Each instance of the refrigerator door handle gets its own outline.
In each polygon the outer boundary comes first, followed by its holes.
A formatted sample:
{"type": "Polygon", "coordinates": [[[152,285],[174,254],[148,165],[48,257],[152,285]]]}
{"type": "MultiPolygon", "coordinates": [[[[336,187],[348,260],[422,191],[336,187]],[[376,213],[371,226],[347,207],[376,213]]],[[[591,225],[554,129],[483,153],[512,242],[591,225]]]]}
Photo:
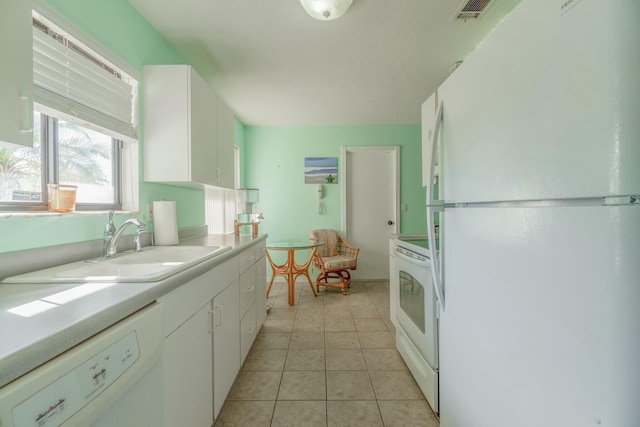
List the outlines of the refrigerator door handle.
{"type": "MultiPolygon", "coordinates": [[[[445,311],[445,305],[441,274],[439,252],[436,246],[435,233],[435,212],[443,212],[443,206],[442,201],[434,199],[434,193],[436,182],[436,165],[438,161],[438,145],[440,128],[443,118],[443,103],[441,100],[436,115],[436,121],[431,143],[431,148],[432,152],[429,177],[429,185],[427,188],[427,217],[429,250],[432,263],[431,269],[434,288],[441,310],[445,311]]],[[[440,237],[442,237],[442,227],[440,227],[440,237]]]]}
{"type": "MultiPolygon", "coordinates": [[[[434,290],[436,294],[441,310],[445,311],[445,304],[440,271],[440,261],[438,251],[436,248],[436,243],[434,235],[435,231],[434,222],[434,216],[436,211],[442,212],[442,208],[427,206],[428,239],[429,245],[429,251],[432,262],[431,274],[432,274],[434,290]]],[[[442,236],[442,232],[440,232],[440,236],[442,236]]]]}
{"type": "MultiPolygon", "coordinates": [[[[432,152],[431,158],[431,162],[429,166],[429,183],[427,189],[427,206],[432,206],[442,204],[440,200],[435,199],[434,195],[435,185],[437,184],[436,179],[436,167],[439,163],[438,158],[439,151],[438,146],[440,129],[443,118],[443,103],[441,100],[436,115],[436,121],[430,144],[430,148],[432,152]]],[[[438,169],[438,174],[440,173],[438,169]]]]}

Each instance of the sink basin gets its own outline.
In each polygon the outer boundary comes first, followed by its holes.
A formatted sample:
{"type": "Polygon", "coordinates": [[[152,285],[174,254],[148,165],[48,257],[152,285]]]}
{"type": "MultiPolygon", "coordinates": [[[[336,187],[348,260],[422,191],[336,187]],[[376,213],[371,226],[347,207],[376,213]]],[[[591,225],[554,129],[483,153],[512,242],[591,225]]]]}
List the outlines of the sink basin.
{"type": "Polygon", "coordinates": [[[149,246],[138,252],[121,252],[115,257],[89,261],[81,261],[58,266],[11,277],[4,279],[1,283],[29,283],[33,284],[54,283],[116,282],[149,282],[158,281],[222,253],[230,249],[230,246],[149,246]]]}

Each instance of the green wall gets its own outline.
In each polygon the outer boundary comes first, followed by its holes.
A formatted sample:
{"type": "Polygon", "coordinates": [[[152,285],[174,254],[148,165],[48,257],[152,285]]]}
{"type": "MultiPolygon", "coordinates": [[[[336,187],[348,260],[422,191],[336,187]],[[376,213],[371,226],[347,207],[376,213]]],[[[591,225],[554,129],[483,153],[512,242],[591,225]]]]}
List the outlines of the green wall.
{"type": "Polygon", "coordinates": [[[340,167],[342,146],[400,146],[400,204],[407,204],[407,211],[400,214],[400,231],[404,233],[426,233],[425,209],[426,201],[425,191],[421,184],[421,125],[353,126],[261,127],[246,126],[245,131],[245,152],[243,158],[246,186],[260,189],[260,209],[264,214],[265,219],[260,225],[260,232],[269,234],[269,240],[305,238],[311,229],[326,228],[341,229],[341,185],[324,185],[325,193],[324,202],[325,214],[318,214],[318,199],[315,185],[304,184],[304,157],[338,157],[340,167]]]}
{"type": "MultiPolygon", "coordinates": [[[[132,67],[141,73],[143,65],[150,64],[186,63],[166,42],[137,12],[126,0],[43,0],[43,2],[132,67]]],[[[39,247],[97,239],[102,238],[102,232],[106,219],[106,214],[73,214],[61,216],[21,217],[0,218],[0,253],[39,247]]],[[[144,220],[146,203],[155,200],[175,200],[177,204],[178,227],[186,227],[204,224],[204,200],[203,191],[157,184],[149,184],[142,182],[143,170],[140,163],[140,218],[144,220]]],[[[139,144],[140,160],[142,164],[142,146],[144,139],[141,122],[139,134],[141,144],[139,144]]],[[[116,218],[116,224],[123,222],[126,217],[121,215],[116,218]]],[[[139,118],[144,116],[139,109],[139,118]]]]}

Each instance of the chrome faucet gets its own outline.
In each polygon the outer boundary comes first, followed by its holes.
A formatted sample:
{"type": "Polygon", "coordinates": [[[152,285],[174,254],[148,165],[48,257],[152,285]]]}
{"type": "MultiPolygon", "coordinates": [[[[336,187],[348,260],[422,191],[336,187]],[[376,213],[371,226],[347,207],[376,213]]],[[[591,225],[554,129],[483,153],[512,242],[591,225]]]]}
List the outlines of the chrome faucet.
{"type": "Polygon", "coordinates": [[[106,255],[107,247],[110,242],[115,234],[116,228],[113,222],[114,211],[109,209],[108,214],[108,221],[105,227],[103,238],[103,255],[106,255]]]}
{"type": "Polygon", "coordinates": [[[137,227],[136,234],[134,238],[134,242],[136,246],[136,250],[138,251],[141,249],[140,240],[140,232],[146,230],[146,224],[143,222],[135,218],[132,218],[125,221],[115,232],[112,238],[110,239],[106,249],[105,257],[114,257],[117,252],[117,244],[120,237],[128,225],[132,224],[137,227]]]}

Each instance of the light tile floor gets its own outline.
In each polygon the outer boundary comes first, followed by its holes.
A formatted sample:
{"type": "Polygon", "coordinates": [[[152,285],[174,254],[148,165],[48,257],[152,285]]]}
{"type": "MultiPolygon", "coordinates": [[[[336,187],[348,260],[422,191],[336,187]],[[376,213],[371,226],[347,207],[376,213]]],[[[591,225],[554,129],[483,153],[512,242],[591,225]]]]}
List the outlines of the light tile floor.
{"type": "Polygon", "coordinates": [[[267,303],[271,310],[234,384],[215,424],[216,427],[291,426],[385,426],[438,427],[439,423],[395,347],[395,329],[389,318],[389,285],[385,282],[361,282],[352,284],[349,295],[343,295],[336,289],[322,287],[318,296],[314,297],[303,277],[296,285],[296,304],[292,307],[287,304],[287,291],[284,283],[274,283],[267,303]]]}

